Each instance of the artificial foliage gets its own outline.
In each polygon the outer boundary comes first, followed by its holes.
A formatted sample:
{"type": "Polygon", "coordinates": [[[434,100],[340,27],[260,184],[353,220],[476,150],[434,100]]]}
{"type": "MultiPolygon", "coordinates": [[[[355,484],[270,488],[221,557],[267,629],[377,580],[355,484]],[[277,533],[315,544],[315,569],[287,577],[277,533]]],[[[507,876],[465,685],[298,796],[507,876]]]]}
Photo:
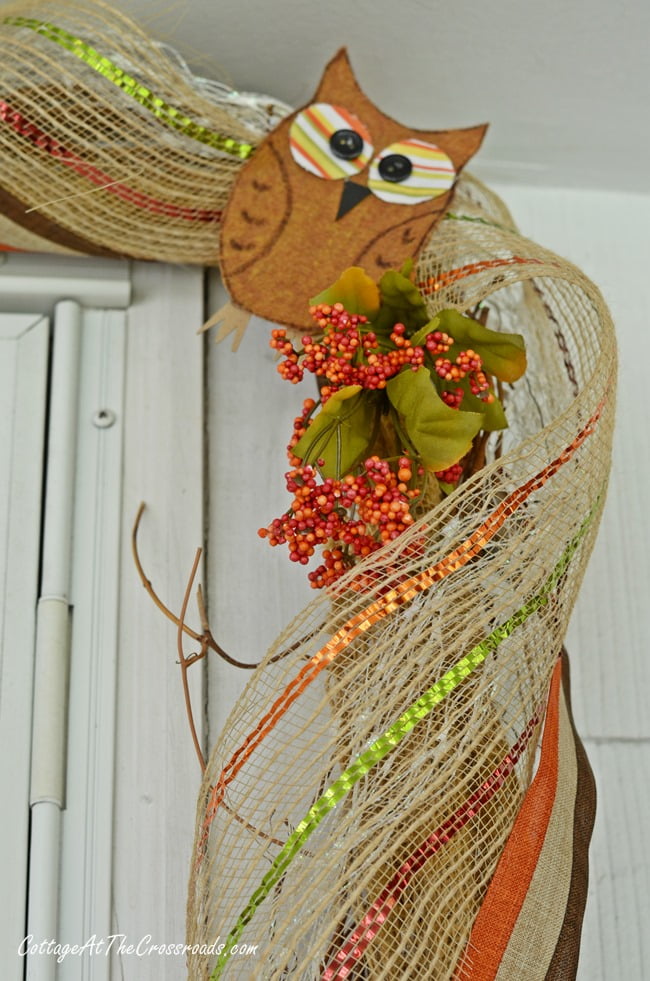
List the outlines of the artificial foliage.
{"type": "Polygon", "coordinates": [[[284,329],[272,330],[271,346],[283,355],[277,369],[288,382],[299,383],[307,372],[316,376],[320,399],[305,398],[287,450],[292,469],[286,474],[286,486],[294,498],[286,513],[260,532],[272,545],[287,544],[291,560],[306,565],[318,547],[323,549],[323,563],[308,575],[313,587],[331,585],[360,559],[396,538],[413,523],[419,510],[453,489],[476,468],[476,448],[487,433],[507,427],[503,405],[494,388],[518,380],[526,369],[525,345],[521,335],[492,331],[479,320],[449,308],[430,318],[423,297],[411,280],[412,262],[399,271],[386,271],[377,285],[359,267],[352,267],[314,299],[309,308],[319,339],[306,334],[298,351],[284,329]]]}

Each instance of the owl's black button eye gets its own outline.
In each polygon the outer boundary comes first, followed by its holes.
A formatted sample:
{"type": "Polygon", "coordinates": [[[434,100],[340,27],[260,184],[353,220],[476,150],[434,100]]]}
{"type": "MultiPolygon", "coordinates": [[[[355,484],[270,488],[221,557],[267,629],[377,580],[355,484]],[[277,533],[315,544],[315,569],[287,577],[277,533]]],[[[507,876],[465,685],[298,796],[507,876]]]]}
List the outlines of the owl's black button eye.
{"type": "Polygon", "coordinates": [[[412,172],[413,166],[409,158],[401,154],[388,154],[379,161],[378,170],[380,177],[387,182],[396,183],[406,180],[412,172]]]}
{"type": "Polygon", "coordinates": [[[363,150],[364,143],[361,135],[354,130],[348,129],[340,129],[333,133],[329,140],[329,145],[334,155],[341,159],[348,160],[353,160],[360,156],[363,150]]]}

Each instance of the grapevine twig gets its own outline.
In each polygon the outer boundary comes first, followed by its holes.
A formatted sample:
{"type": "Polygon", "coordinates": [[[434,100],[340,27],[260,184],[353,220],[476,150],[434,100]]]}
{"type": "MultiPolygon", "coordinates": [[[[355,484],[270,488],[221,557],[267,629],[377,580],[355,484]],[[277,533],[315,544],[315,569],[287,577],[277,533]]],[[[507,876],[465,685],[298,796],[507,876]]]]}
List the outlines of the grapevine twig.
{"type": "Polygon", "coordinates": [[[155,592],[151,582],[145,574],[139,555],[137,536],[142,515],[146,506],[143,501],[139,507],[133,526],[131,539],[134,562],[143,586],[158,609],[186,635],[201,644],[201,657],[205,656],[208,649],[213,651],[232,666],[250,670],[258,667],[259,662],[249,663],[239,661],[227,653],[216,641],[207,623],[202,593],[199,586],[199,595],[197,599],[203,632],[199,634],[178,618],[164,603],[155,592]]]}
{"type": "Polygon", "coordinates": [[[203,645],[200,653],[186,657],[183,650],[183,644],[184,622],[188,604],[202,552],[201,548],[197,548],[192,568],[185,592],[178,624],[177,642],[186,710],[192,738],[202,772],[205,772],[206,764],[197,735],[192,706],[187,673],[189,666],[204,657],[207,652],[205,645],[203,645]]]}

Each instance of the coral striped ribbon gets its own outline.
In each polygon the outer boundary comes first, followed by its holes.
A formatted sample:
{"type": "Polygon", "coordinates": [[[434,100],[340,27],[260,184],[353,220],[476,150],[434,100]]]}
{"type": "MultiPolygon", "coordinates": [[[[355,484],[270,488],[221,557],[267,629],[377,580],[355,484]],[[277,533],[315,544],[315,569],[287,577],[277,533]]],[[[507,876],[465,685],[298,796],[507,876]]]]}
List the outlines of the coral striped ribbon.
{"type": "Polygon", "coordinates": [[[511,256],[509,257],[477,261],[457,268],[442,272],[437,277],[430,277],[416,284],[424,296],[430,295],[466,277],[478,274],[486,270],[516,265],[546,265],[559,266],[554,262],[533,257],[511,256]]]}
{"type": "Polygon", "coordinates": [[[0,120],[11,126],[17,133],[38,149],[70,168],[96,186],[113,194],[128,203],[154,213],[191,221],[212,222],[219,222],[223,213],[219,210],[211,210],[177,205],[157,199],[116,180],[112,176],[92,165],[31,122],[21,113],[0,99],[0,120]]]}

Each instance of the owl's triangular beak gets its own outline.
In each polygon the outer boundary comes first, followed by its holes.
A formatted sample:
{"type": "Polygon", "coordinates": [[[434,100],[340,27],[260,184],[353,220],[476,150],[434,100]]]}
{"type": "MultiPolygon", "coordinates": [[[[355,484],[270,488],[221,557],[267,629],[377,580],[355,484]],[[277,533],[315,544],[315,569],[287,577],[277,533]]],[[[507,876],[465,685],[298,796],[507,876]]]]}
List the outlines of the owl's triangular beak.
{"type": "Polygon", "coordinates": [[[349,181],[345,181],[340,201],[337,215],[335,220],[338,220],[358,204],[370,193],[370,189],[366,186],[349,181]]]}

